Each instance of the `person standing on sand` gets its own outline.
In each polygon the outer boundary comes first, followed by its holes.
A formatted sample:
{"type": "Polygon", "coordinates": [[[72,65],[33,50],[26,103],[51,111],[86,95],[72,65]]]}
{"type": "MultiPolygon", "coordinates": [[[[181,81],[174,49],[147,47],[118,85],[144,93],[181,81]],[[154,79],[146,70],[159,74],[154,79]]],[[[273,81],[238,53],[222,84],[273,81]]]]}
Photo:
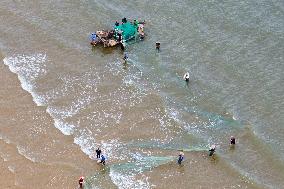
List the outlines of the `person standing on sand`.
{"type": "Polygon", "coordinates": [[[82,175],[79,179],[79,185],[80,189],[82,189],[83,188],[84,178],[82,175]]]}
{"type": "Polygon", "coordinates": [[[104,155],[101,155],[101,159],[99,163],[102,163],[100,164],[105,165],[105,161],[106,159],[104,155]]]}
{"type": "Polygon", "coordinates": [[[96,156],[98,160],[99,159],[101,154],[101,152],[100,148],[97,148],[96,152],[96,156]]]}

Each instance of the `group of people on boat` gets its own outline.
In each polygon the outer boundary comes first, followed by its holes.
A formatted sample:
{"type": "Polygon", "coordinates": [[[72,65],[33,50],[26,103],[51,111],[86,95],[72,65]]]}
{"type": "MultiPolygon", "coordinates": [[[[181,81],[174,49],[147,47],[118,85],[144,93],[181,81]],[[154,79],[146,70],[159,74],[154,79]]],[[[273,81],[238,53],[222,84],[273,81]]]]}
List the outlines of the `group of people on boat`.
{"type": "Polygon", "coordinates": [[[98,44],[103,44],[104,47],[110,47],[115,46],[120,44],[122,49],[124,50],[125,42],[133,38],[137,39],[138,36],[140,40],[143,40],[145,36],[144,32],[144,28],[145,22],[140,22],[137,20],[133,20],[133,22],[129,22],[126,18],[123,18],[120,24],[117,20],[115,23],[113,29],[109,30],[100,30],[94,33],[92,33],[90,37],[91,41],[91,45],[95,46],[98,44]]]}
{"type": "Polygon", "coordinates": [[[114,34],[115,34],[114,30],[109,30],[105,31],[101,30],[99,31],[95,32],[97,33],[92,33],[91,36],[91,45],[95,46],[96,45],[100,43],[101,43],[105,46],[103,47],[108,47],[117,45],[119,41],[118,42],[115,38],[114,40],[114,34]]]}
{"type": "MultiPolygon", "coordinates": [[[[128,22],[126,18],[123,18],[120,24],[117,20],[114,25],[114,29],[106,31],[101,30],[91,34],[91,44],[95,46],[95,45],[99,43],[103,43],[104,47],[108,47],[118,45],[116,44],[121,44],[123,47],[123,40],[125,40],[123,37],[123,31],[119,29],[119,26],[126,24],[128,22]]],[[[144,26],[145,22],[140,22],[136,20],[132,20],[134,21],[130,23],[136,28],[137,28],[137,32],[140,39],[141,40],[143,40],[145,36],[144,31],[144,26]]],[[[96,162],[104,166],[106,163],[106,158],[102,153],[101,149],[97,147],[96,152],[96,158],[99,160],[96,162]]],[[[181,165],[185,158],[183,151],[179,151],[177,163],[181,165]]],[[[216,150],[216,145],[211,145],[209,149],[209,156],[213,156],[216,150]]],[[[190,77],[189,72],[186,72],[183,77],[183,78],[188,84],[190,77]]],[[[231,136],[230,141],[231,146],[233,146],[237,143],[235,137],[231,136]]],[[[83,188],[84,178],[82,175],[79,179],[79,184],[80,188],[83,188]]],[[[160,47],[161,43],[160,42],[156,42],[156,51],[160,53],[160,47]]],[[[124,52],[123,59],[125,63],[128,59],[128,54],[124,52]]]]}

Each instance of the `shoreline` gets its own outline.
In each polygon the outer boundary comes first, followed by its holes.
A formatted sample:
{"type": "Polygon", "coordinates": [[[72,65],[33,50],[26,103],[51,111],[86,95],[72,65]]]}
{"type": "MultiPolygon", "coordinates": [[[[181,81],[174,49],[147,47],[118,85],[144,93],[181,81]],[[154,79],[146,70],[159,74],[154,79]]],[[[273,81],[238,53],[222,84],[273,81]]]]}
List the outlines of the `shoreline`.
{"type": "Polygon", "coordinates": [[[58,129],[54,127],[54,122],[50,116],[46,113],[46,107],[40,107],[35,104],[31,95],[26,91],[22,89],[16,74],[11,73],[8,67],[4,65],[3,61],[4,55],[0,56],[1,60],[0,71],[0,82],[4,84],[0,88],[1,105],[0,112],[1,120],[0,135],[0,145],[2,150],[0,150],[0,168],[2,169],[1,176],[4,175],[0,181],[2,187],[7,188],[29,188],[31,184],[36,185],[41,188],[73,188],[77,186],[79,176],[84,175],[88,175],[96,170],[96,163],[80,150],[80,146],[74,144],[72,136],[67,136],[61,133],[58,129]]]}
{"type": "MultiPolygon", "coordinates": [[[[11,72],[8,67],[2,62],[0,69],[1,74],[0,79],[4,84],[0,89],[1,103],[0,116],[4,118],[4,122],[7,126],[0,127],[0,134],[5,136],[1,139],[0,137],[0,146],[5,151],[0,152],[0,156],[3,160],[0,165],[5,175],[5,180],[0,180],[0,183],[4,183],[6,188],[28,188],[32,185],[36,185],[43,189],[51,188],[73,188],[78,186],[78,178],[81,176],[89,176],[100,169],[95,160],[92,160],[81,150],[79,145],[75,144],[72,135],[65,135],[54,126],[54,121],[50,115],[46,112],[46,107],[36,105],[31,94],[23,89],[17,75],[11,72]],[[4,163],[3,155],[8,157],[4,163]],[[13,133],[23,133],[21,135],[13,133]],[[9,182],[4,182],[8,178],[9,182]],[[26,170],[32,170],[28,173],[26,170]]],[[[214,175],[214,164],[201,154],[188,154],[189,158],[182,167],[178,167],[174,162],[159,166],[150,171],[145,173],[153,185],[159,188],[165,188],[177,179],[182,184],[181,188],[197,184],[196,182],[202,183],[202,180],[198,180],[199,171],[203,165],[212,166],[210,170],[205,167],[202,174],[207,174],[214,175]],[[202,162],[197,164],[197,160],[205,158],[202,162]],[[167,182],[159,182],[165,178],[167,176],[167,182]],[[186,180],[188,176],[195,179],[186,180]]],[[[228,186],[234,183],[246,186],[246,183],[238,179],[227,179],[226,182],[216,182],[221,188],[224,184],[228,186]]],[[[212,182],[219,179],[212,176],[212,182]]],[[[220,168],[221,164],[215,164],[220,168]]],[[[204,187],[206,187],[207,183],[203,183],[204,187]]],[[[234,172],[229,173],[236,176],[234,172]]]]}

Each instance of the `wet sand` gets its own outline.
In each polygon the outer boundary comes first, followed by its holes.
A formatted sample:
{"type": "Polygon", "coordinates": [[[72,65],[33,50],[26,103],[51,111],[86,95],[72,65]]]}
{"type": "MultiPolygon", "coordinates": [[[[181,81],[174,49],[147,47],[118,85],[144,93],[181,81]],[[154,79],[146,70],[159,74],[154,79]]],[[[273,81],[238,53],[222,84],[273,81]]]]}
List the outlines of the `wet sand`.
{"type": "Polygon", "coordinates": [[[79,175],[86,175],[94,188],[224,188],[254,188],[257,182],[264,188],[282,188],[284,177],[283,168],[284,146],[282,110],[283,94],[282,76],[283,64],[282,54],[283,44],[281,36],[283,29],[280,10],[283,6],[275,1],[246,1],[241,3],[212,1],[156,1],[152,3],[141,1],[135,3],[123,0],[103,1],[4,1],[0,1],[0,53],[5,52],[5,64],[10,66],[0,65],[0,161],[1,175],[0,188],[76,188],[79,175]],[[116,19],[123,18],[147,20],[146,40],[140,43],[130,44],[128,49],[130,64],[126,66],[121,65],[122,52],[115,49],[90,48],[88,37],[90,33],[99,29],[110,28],[116,19]],[[184,166],[178,166],[175,162],[163,164],[163,157],[173,156],[177,157],[176,149],[184,147],[202,148],[213,143],[218,145],[217,160],[208,159],[207,153],[185,153],[184,166]],[[109,159],[107,166],[105,171],[88,157],[99,144],[109,159]],[[137,175],[138,179],[129,178],[129,174],[140,169],[148,170],[149,164],[132,164],[126,161],[139,161],[152,159],[155,165],[162,165],[140,175],[137,175]],[[234,152],[228,150],[227,141],[232,134],[237,138],[238,144],[234,152]],[[189,71],[191,80],[186,87],[182,78],[185,71],[189,71]],[[161,53],[155,53],[155,41],[160,41],[162,45],[161,53]]]}
{"type": "MultiPolygon", "coordinates": [[[[79,149],[78,145],[74,144],[72,136],[63,135],[59,130],[54,127],[53,121],[46,112],[45,107],[36,106],[30,94],[23,90],[16,75],[10,72],[7,66],[1,63],[0,68],[1,75],[0,80],[3,84],[0,89],[1,103],[0,116],[1,114],[1,125],[0,129],[1,137],[0,144],[1,170],[2,168],[0,182],[4,188],[33,188],[33,186],[38,186],[38,188],[73,188],[77,187],[77,181],[80,175],[89,176],[101,168],[98,165],[79,149]]],[[[193,152],[185,154],[186,159],[181,167],[174,161],[155,168],[149,172],[145,172],[145,175],[149,177],[153,188],[184,188],[188,188],[188,186],[199,186],[199,188],[221,188],[234,186],[237,188],[258,188],[246,178],[242,177],[229,166],[223,163],[218,156],[214,158],[209,158],[206,152],[193,152]],[[222,174],[224,179],[219,179],[222,174]]],[[[173,150],[162,154],[166,156],[176,156],[178,153],[173,150]]],[[[121,128],[127,127],[127,123],[121,123],[121,128]]],[[[157,156],[161,154],[157,150],[157,156]]]]}
{"type": "Polygon", "coordinates": [[[209,157],[207,152],[191,152],[189,153],[185,153],[185,161],[182,162],[182,165],[178,165],[176,161],[174,161],[168,164],[157,167],[154,171],[147,173],[150,179],[150,182],[154,185],[153,188],[166,189],[170,187],[176,189],[199,188],[240,188],[257,189],[261,188],[247,178],[241,175],[230,167],[231,166],[225,164],[221,157],[214,155],[213,157],[209,157]]]}
{"type": "MultiPolygon", "coordinates": [[[[30,94],[21,89],[20,83],[16,75],[11,73],[8,68],[4,64],[0,64],[0,80],[1,84],[0,91],[0,115],[1,119],[0,126],[0,166],[1,170],[0,177],[1,188],[33,188],[37,186],[36,188],[76,188],[79,176],[84,175],[88,175],[98,168],[94,161],[85,155],[73,141],[73,137],[64,135],[54,127],[52,120],[45,111],[45,107],[39,107],[35,105],[30,94]]],[[[4,60],[2,55],[1,60],[4,60]]]]}

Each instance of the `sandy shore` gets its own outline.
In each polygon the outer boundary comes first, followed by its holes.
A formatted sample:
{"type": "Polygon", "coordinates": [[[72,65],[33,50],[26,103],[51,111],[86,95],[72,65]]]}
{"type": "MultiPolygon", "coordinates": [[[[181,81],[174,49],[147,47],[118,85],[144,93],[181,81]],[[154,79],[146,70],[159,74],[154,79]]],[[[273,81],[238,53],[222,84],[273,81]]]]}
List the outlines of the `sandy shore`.
{"type": "MultiPolygon", "coordinates": [[[[73,137],[64,135],[54,127],[52,118],[46,112],[46,107],[38,107],[33,101],[31,95],[22,89],[19,81],[16,75],[10,72],[8,67],[2,63],[0,66],[0,81],[2,84],[0,88],[1,105],[0,108],[0,165],[1,170],[0,177],[0,182],[1,188],[11,188],[16,189],[37,187],[42,189],[49,188],[77,188],[77,182],[80,175],[90,175],[99,169],[95,162],[85,155],[73,141],[73,137]]],[[[188,188],[188,186],[200,186],[200,188],[212,188],[213,186],[217,188],[236,186],[234,187],[254,188],[253,184],[247,182],[245,178],[240,178],[238,174],[226,167],[226,165],[208,158],[206,152],[202,153],[186,153],[186,160],[182,166],[179,166],[174,162],[159,167],[145,174],[150,177],[150,182],[153,188],[168,188],[169,185],[173,188],[188,188]],[[223,175],[226,180],[220,180],[219,175],[223,175]],[[207,184],[212,182],[212,187],[207,184]]],[[[174,151],[170,155],[176,155],[174,151]]]]}
{"type": "Polygon", "coordinates": [[[230,168],[230,166],[224,163],[218,155],[214,155],[214,157],[209,157],[207,152],[186,152],[185,155],[185,160],[182,165],[178,165],[176,161],[174,161],[165,165],[162,165],[154,169],[155,170],[145,174],[150,177],[150,181],[153,185],[153,188],[166,189],[170,187],[176,189],[199,188],[237,188],[242,188],[257,189],[261,188],[247,179],[248,178],[243,177],[237,172],[230,168]]]}
{"type": "MultiPolygon", "coordinates": [[[[1,188],[33,188],[37,186],[36,188],[76,188],[79,176],[83,175],[87,175],[93,172],[97,168],[94,161],[85,155],[79,148],[79,146],[75,145],[71,136],[65,136],[53,126],[53,121],[46,112],[46,107],[38,107],[33,101],[31,95],[22,89],[19,81],[16,75],[10,72],[8,67],[2,63],[0,65],[0,80],[1,84],[0,89],[0,167],[0,182],[1,188]]],[[[5,57],[0,55],[1,61],[5,57]]]]}

